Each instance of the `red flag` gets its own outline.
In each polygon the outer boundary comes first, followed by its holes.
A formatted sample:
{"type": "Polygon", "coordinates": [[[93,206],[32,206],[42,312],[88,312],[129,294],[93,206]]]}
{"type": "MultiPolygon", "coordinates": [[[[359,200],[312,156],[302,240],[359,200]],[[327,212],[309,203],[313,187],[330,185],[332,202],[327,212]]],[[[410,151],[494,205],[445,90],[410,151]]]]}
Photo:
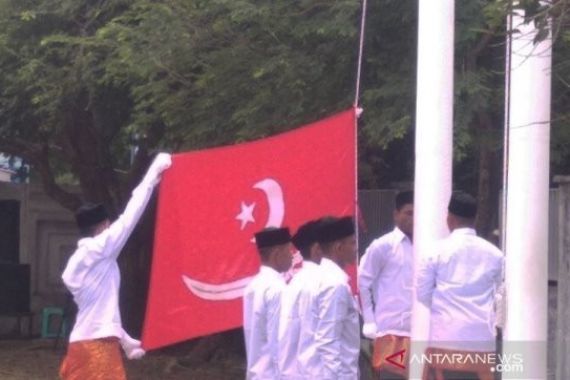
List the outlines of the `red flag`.
{"type": "Polygon", "coordinates": [[[160,188],[151,279],[143,337],[143,348],[152,349],[188,339],[242,326],[242,305],[241,295],[244,287],[258,271],[260,263],[252,238],[254,233],[267,226],[289,226],[292,234],[301,223],[326,215],[355,215],[355,117],[354,108],[287,133],[249,143],[174,155],[172,167],[164,174],[160,188]]]}

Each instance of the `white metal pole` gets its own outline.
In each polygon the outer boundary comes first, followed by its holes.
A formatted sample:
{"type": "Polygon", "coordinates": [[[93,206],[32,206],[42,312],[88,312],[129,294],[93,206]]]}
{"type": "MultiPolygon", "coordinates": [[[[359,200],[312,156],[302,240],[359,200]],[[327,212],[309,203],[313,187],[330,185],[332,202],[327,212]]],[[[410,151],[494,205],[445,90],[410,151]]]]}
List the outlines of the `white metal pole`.
{"type": "Polygon", "coordinates": [[[548,248],[549,172],[551,81],[551,38],[535,44],[534,39],[537,33],[534,23],[524,24],[524,11],[514,10],[512,27],[519,31],[512,36],[510,84],[510,108],[508,174],[507,187],[506,264],[507,318],[505,333],[505,350],[511,353],[524,351],[525,357],[524,364],[525,378],[547,378],[547,362],[546,353],[548,298],[548,248]]]}
{"type": "MultiPolygon", "coordinates": [[[[419,0],[416,125],[416,146],[414,218],[414,238],[415,272],[423,256],[432,251],[435,242],[449,233],[446,223],[447,206],[451,192],[452,180],[453,93],[454,53],[454,0],[419,0]]],[[[412,319],[412,355],[421,355],[425,349],[429,334],[429,310],[414,299],[412,319]]],[[[423,367],[415,362],[411,362],[410,378],[415,379],[421,378],[423,367]]]]}

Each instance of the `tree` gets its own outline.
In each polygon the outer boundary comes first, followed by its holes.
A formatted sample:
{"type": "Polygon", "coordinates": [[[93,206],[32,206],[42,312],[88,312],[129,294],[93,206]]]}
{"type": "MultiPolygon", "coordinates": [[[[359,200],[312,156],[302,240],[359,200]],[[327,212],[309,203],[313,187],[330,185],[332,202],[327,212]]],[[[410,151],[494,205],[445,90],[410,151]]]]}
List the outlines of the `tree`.
{"type": "MultiPolygon", "coordinates": [[[[264,136],[350,105],[352,81],[355,53],[354,44],[359,6],[358,1],[341,1],[329,4],[309,1],[292,6],[286,1],[269,4],[259,1],[157,1],[133,0],[88,2],[71,0],[27,1],[4,0],[0,5],[0,66],[4,75],[0,80],[0,151],[21,156],[32,165],[49,195],[71,210],[79,205],[80,197],[66,189],[63,179],[80,187],[82,198],[103,203],[115,213],[121,209],[131,189],[157,149],[181,150],[231,143],[264,136]],[[137,152],[131,165],[129,159],[133,144],[137,152]]],[[[135,313],[125,313],[127,324],[139,329],[141,320],[129,316],[143,314],[144,291],[148,266],[150,226],[146,223],[135,233],[122,257],[126,310],[137,309],[135,313]],[[142,301],[131,306],[133,299],[142,301]]]]}
{"type": "MultiPolygon", "coordinates": [[[[509,1],[484,0],[456,1],[454,132],[454,186],[478,194],[480,207],[476,227],[485,236],[489,236],[498,222],[499,191],[502,186],[504,107],[506,20],[510,5],[509,1]]],[[[364,71],[366,75],[363,87],[364,121],[360,168],[368,174],[359,178],[370,186],[385,186],[391,182],[406,180],[411,181],[413,177],[413,130],[415,114],[415,76],[417,20],[415,2],[386,1],[369,3],[369,13],[364,71]]],[[[544,29],[548,27],[545,17],[554,17],[553,109],[552,130],[552,161],[553,173],[569,165],[570,130],[567,105],[569,93],[568,83],[569,65],[568,11],[570,3],[566,0],[554,2],[549,6],[541,6],[539,0],[527,0],[519,5],[527,10],[528,22],[535,22],[544,29]]],[[[544,30],[538,37],[544,38],[544,30]]]]}

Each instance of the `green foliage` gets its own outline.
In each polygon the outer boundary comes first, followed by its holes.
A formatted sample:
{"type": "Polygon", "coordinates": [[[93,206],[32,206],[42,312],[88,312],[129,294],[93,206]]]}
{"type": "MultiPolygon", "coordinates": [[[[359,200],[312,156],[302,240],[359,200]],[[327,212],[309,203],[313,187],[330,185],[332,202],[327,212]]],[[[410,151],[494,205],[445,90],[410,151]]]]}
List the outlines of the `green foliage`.
{"type": "Polygon", "coordinates": [[[129,11],[100,30],[96,38],[106,45],[119,41],[108,60],[103,80],[109,83],[129,82],[135,107],[130,126],[133,130],[143,131],[158,122],[166,125],[169,144],[178,144],[178,150],[230,143],[260,137],[349,105],[352,75],[350,68],[354,63],[354,57],[350,49],[354,46],[358,8],[357,1],[340,1],[327,4],[309,1],[293,4],[289,2],[223,1],[214,0],[200,2],[172,1],[167,3],[140,1],[129,11]]]}
{"type": "Polygon", "coordinates": [[[363,71],[362,95],[361,102],[365,110],[362,120],[362,133],[367,137],[368,145],[375,145],[385,150],[391,142],[402,138],[409,133],[413,126],[413,118],[415,107],[415,49],[417,29],[417,11],[416,6],[406,2],[387,1],[383,2],[369,2],[363,71]]]}
{"type": "Polygon", "coordinates": [[[30,143],[49,144],[55,169],[76,172],[79,166],[128,168],[129,143],[137,136],[151,149],[190,149],[242,141],[269,135],[349,106],[352,95],[355,47],[360,6],[356,0],[325,3],[314,1],[287,2],[235,1],[157,1],[135,0],[90,2],[70,0],[27,1],[5,0],[0,6],[0,66],[5,75],[0,80],[0,136],[6,141],[16,139],[30,143]],[[95,152],[85,146],[96,144],[95,152]]]}
{"type": "MultiPolygon", "coordinates": [[[[8,142],[17,141],[50,146],[49,160],[57,173],[75,173],[80,183],[87,181],[79,169],[108,167],[128,171],[131,146],[135,142],[150,151],[158,149],[186,150],[244,141],[273,134],[350,106],[353,101],[361,4],[359,0],[338,0],[332,1],[188,0],[0,0],[0,138],[8,142]]],[[[360,121],[362,182],[377,185],[412,178],[413,140],[417,27],[417,3],[393,0],[369,1],[360,102],[365,111],[360,121]],[[386,176],[385,171],[399,173],[386,176]]],[[[509,2],[504,0],[473,0],[456,2],[455,111],[455,160],[472,160],[480,143],[500,150],[500,131],[503,122],[504,28],[509,2]],[[482,113],[490,120],[485,128],[481,128],[482,113]]],[[[561,27],[555,53],[553,159],[561,164],[567,160],[568,92],[568,31],[561,27]]],[[[555,12],[557,19],[563,19],[559,1],[549,9],[531,0],[522,2],[530,21],[555,12]]]]}

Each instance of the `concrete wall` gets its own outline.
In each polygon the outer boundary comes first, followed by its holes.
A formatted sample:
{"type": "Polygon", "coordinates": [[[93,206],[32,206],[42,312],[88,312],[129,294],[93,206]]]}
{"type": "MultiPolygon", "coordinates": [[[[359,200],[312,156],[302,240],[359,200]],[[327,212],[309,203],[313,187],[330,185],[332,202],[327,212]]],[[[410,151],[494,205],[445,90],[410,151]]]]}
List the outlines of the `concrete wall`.
{"type": "MultiPolygon", "coordinates": [[[[39,314],[44,306],[63,306],[65,297],[65,289],[60,279],[61,273],[68,258],[74,249],[78,236],[72,213],[62,207],[47,196],[40,187],[26,184],[0,183],[0,200],[16,200],[20,202],[20,264],[30,264],[31,268],[30,288],[31,292],[31,310],[37,314],[34,320],[34,332],[38,334],[40,325],[39,314]]],[[[0,334],[5,333],[5,331],[13,321],[0,319],[0,334]]]]}
{"type": "Polygon", "coordinates": [[[394,201],[397,190],[361,190],[358,192],[360,213],[359,234],[359,252],[361,256],[368,246],[373,240],[390,231],[394,228],[393,219],[394,201]]]}

